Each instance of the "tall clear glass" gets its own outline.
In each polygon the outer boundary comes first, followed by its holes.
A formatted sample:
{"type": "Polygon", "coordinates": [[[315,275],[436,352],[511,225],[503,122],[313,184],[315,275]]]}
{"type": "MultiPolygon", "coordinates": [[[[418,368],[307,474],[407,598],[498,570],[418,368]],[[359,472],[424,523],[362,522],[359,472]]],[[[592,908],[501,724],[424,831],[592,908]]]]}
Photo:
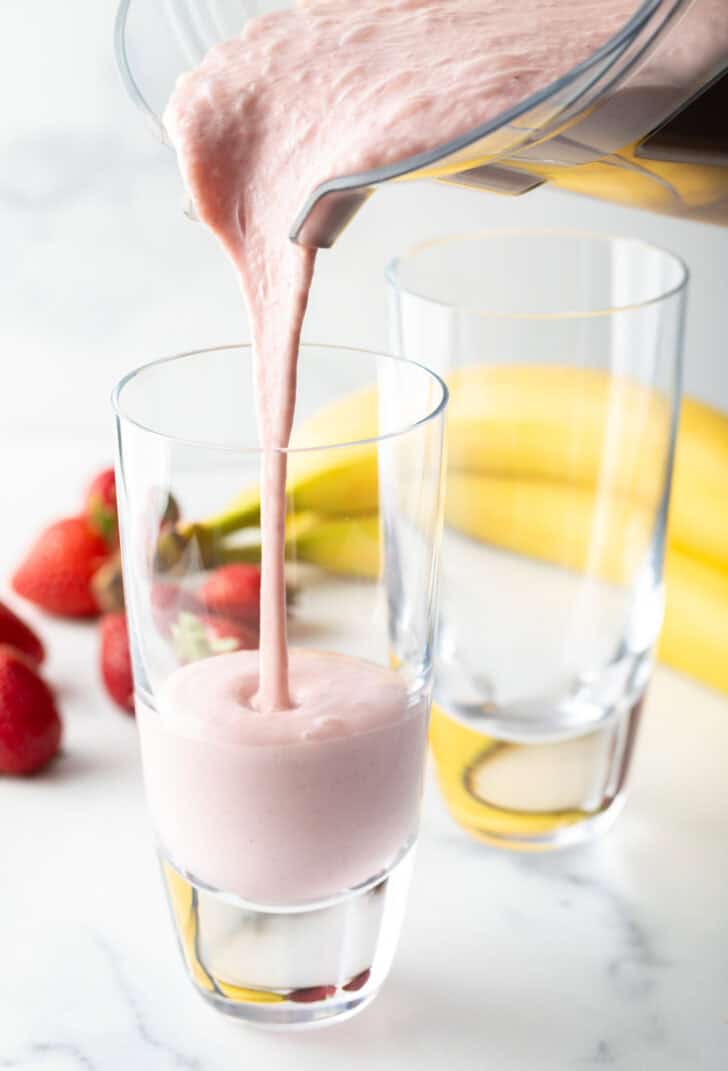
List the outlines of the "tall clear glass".
{"type": "Polygon", "coordinates": [[[622,803],[663,607],[662,569],[679,399],[687,271],[675,256],[639,241],[584,234],[518,232],[467,235],[421,245],[388,267],[392,349],[436,369],[449,384],[448,459],[441,609],[431,741],[440,785],[449,810],[467,831],[493,844],[515,848],[545,848],[583,840],[612,822],[622,803]]]}
{"type": "Polygon", "coordinates": [[[151,364],[127,376],[115,390],[118,495],[137,711],[148,802],[158,841],[163,877],[184,962],[196,988],[208,1002],[238,1019],[286,1028],[334,1021],[361,1009],[376,995],[389,969],[400,926],[417,832],[432,678],[432,646],[442,508],[442,441],[447,390],[437,376],[417,364],[364,352],[314,346],[301,347],[296,421],[288,457],[286,564],[291,710],[264,715],[256,709],[260,535],[259,463],[250,348],[239,346],[186,354],[151,364]]]}

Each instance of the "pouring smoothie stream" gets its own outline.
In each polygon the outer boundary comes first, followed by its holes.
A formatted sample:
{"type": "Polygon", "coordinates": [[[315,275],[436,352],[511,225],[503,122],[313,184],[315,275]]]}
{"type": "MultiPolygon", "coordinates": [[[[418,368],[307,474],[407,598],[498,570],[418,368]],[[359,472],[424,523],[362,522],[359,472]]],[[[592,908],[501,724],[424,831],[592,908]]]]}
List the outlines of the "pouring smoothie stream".
{"type": "Polygon", "coordinates": [[[264,716],[291,707],[286,638],[284,563],[286,457],[295,404],[296,364],[300,334],[313,273],[315,252],[288,241],[291,223],[309,191],[333,175],[357,172],[414,154],[498,114],[579,63],[620,27],[635,7],[635,0],[601,2],[529,0],[517,5],[466,0],[381,0],[355,5],[339,0],[319,0],[293,10],[259,17],[249,21],[240,37],[213,48],[198,69],[180,79],[165,116],[165,125],[178,152],[182,173],[200,219],[214,231],[236,268],[249,312],[255,349],[258,421],[264,457],[261,485],[262,570],[259,684],[253,703],[264,716]]]}

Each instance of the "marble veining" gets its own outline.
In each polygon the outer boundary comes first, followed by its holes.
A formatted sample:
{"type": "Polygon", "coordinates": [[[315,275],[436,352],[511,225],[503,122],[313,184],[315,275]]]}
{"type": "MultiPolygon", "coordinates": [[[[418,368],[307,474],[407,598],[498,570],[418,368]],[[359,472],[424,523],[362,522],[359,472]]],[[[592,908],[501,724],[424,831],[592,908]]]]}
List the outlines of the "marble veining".
{"type": "Polygon", "coordinates": [[[131,1015],[134,1029],[143,1045],[152,1049],[173,1066],[188,1071],[203,1071],[203,1065],[199,1059],[189,1057],[165,1044],[154,1035],[148,1024],[144,1013],[130,983],[125,975],[114,948],[104,939],[96,934],[95,941],[104,954],[119,992],[131,1015]]]}
{"type": "Polygon", "coordinates": [[[88,1071],[96,1071],[96,1065],[75,1045],[68,1043],[33,1042],[29,1047],[27,1057],[21,1055],[18,1061],[3,1061],[0,1066],[4,1068],[22,1068],[36,1065],[39,1060],[60,1058],[63,1062],[88,1071]]]}
{"type": "MultiPolygon", "coordinates": [[[[0,813],[4,816],[0,872],[0,1068],[4,1071],[226,1071],[249,1064],[271,1071],[398,1071],[409,1066],[425,1071],[566,1071],[600,1067],[623,1071],[722,1071],[728,1064],[728,928],[725,922],[725,884],[728,873],[728,705],[724,699],[663,670],[656,672],[639,744],[631,799],[611,834],[593,845],[555,855],[516,856],[489,850],[464,836],[445,814],[432,779],[428,782],[420,843],[405,929],[395,966],[381,997],[361,1016],[332,1030],[287,1037],[250,1030],[221,1019],[194,994],[184,976],[167,914],[144,803],[135,726],[106,701],[96,675],[97,639],[93,629],[32,616],[51,651],[47,673],[59,691],[66,724],[64,752],[50,776],[27,780],[0,779],[0,813]]],[[[16,476],[17,445],[0,443],[0,464],[12,499],[28,503],[21,517],[7,512],[0,534],[0,555],[10,562],[19,553],[28,530],[67,510],[69,494],[81,491],[90,456],[103,457],[104,443],[58,441],[23,445],[24,473],[16,476]]]]}
{"type": "MultiPolygon", "coordinates": [[[[633,907],[607,885],[600,884],[582,874],[566,875],[566,881],[576,888],[596,897],[603,902],[620,934],[623,949],[607,960],[606,969],[615,991],[622,999],[634,1005],[649,998],[660,984],[662,970],[671,966],[670,962],[657,954],[654,940],[645,922],[635,916],[633,907]]],[[[645,1040],[654,1045],[667,1042],[667,1029],[659,1007],[646,1010],[640,1026],[645,1040]]],[[[597,1042],[593,1061],[597,1066],[616,1062],[615,1045],[602,1039],[597,1042]]]]}
{"type": "Polygon", "coordinates": [[[614,1065],[615,1061],[615,1056],[611,1045],[606,1041],[602,1039],[597,1042],[593,1057],[588,1062],[595,1066],[607,1066],[614,1065]]]}

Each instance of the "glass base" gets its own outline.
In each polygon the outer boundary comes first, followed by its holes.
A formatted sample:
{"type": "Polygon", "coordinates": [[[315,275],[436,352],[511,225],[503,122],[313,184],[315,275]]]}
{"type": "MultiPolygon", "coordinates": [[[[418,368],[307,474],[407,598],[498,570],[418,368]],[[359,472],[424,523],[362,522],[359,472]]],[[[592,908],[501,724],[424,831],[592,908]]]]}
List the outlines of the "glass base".
{"type": "Polygon", "coordinates": [[[375,998],[389,970],[400,931],[414,855],[411,847],[393,868],[360,887],[323,903],[286,907],[256,905],[205,885],[179,870],[160,852],[163,878],[183,959],[195,988],[212,1007],[238,1020],[269,1028],[292,1029],[325,1025],[354,1016],[375,998]]]}
{"type": "Polygon", "coordinates": [[[257,1006],[248,1002],[243,1005],[201,990],[202,998],[216,1010],[228,1017],[266,1030],[277,1031],[292,1031],[313,1030],[345,1021],[361,1012],[374,1000],[378,993],[378,988],[365,996],[345,1001],[328,1001],[310,1005],[301,1005],[289,1004],[257,1006]]]}
{"type": "Polygon", "coordinates": [[[449,716],[443,709],[433,705],[430,736],[439,785],[449,811],[458,823],[473,837],[497,847],[523,851],[541,851],[569,846],[589,840],[609,829],[625,803],[625,789],[641,714],[643,696],[625,710],[585,733],[529,742],[487,735],[449,716]]]}

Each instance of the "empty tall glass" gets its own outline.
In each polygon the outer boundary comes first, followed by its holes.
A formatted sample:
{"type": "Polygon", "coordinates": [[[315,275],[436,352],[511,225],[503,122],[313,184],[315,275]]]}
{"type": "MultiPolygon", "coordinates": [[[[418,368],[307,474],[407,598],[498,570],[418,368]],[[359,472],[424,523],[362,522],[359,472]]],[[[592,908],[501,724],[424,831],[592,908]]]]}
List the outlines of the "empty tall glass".
{"type": "Polygon", "coordinates": [[[361,1008],[376,995],[390,966],[400,927],[418,822],[432,678],[431,658],[441,514],[441,457],[446,390],[440,380],[421,366],[390,357],[326,347],[301,347],[297,415],[288,462],[288,507],[285,530],[290,708],[269,713],[257,709],[260,512],[259,464],[250,347],[229,347],[162,360],[129,375],[115,391],[118,440],[118,482],[125,583],[146,789],[174,924],[188,973],[199,992],[216,1007],[238,1018],[274,1026],[294,1026],[336,1020],[361,1008]]]}
{"type": "Polygon", "coordinates": [[[421,360],[444,376],[450,388],[445,536],[443,546],[442,595],[431,740],[440,784],[451,813],[469,832],[491,842],[512,847],[546,847],[584,839],[613,819],[622,800],[663,608],[662,567],[680,384],[681,353],[687,272],[676,256],[634,240],[566,233],[496,233],[458,237],[422,245],[392,264],[388,272],[393,349],[401,355],[421,360]]]}

